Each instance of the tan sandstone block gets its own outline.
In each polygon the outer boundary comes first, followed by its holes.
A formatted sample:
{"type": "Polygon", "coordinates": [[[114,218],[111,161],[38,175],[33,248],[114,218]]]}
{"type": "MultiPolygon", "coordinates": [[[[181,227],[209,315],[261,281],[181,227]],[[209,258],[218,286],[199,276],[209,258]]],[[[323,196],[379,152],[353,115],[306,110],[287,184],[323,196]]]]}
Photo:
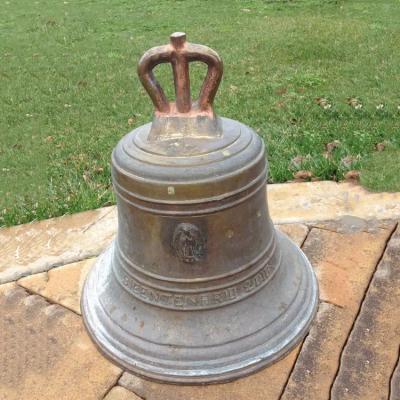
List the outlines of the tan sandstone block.
{"type": "Polygon", "coordinates": [[[115,235],[117,222],[115,206],[92,211],[84,212],[34,223],[7,228],[0,229],[0,283],[8,282],[33,273],[43,272],[57,265],[62,265],[98,255],[105,249],[115,235]]]}
{"type": "MultiPolygon", "coordinates": [[[[399,357],[398,362],[393,374],[391,378],[390,389],[390,399],[388,400],[399,400],[400,398],[400,355],[399,357]]],[[[400,353],[400,347],[399,349],[399,355],[400,353]]]]}
{"type": "Polygon", "coordinates": [[[8,283],[0,285],[0,295],[4,294],[11,290],[16,288],[17,286],[15,282],[11,282],[9,283],[8,283]]]}
{"type": "Polygon", "coordinates": [[[116,382],[120,374],[121,370],[103,358],[98,352],[86,334],[80,317],[64,308],[58,305],[50,305],[42,297],[35,295],[28,295],[24,289],[15,285],[11,290],[0,290],[0,308],[3,316],[0,320],[0,394],[0,400],[18,400],[22,399],[39,400],[89,400],[102,399],[105,394],[116,382]]]}
{"type": "Polygon", "coordinates": [[[352,231],[341,233],[316,228],[312,228],[302,249],[306,254],[314,268],[318,278],[320,291],[320,300],[342,306],[357,308],[374,270],[384,250],[387,241],[395,225],[393,223],[386,228],[378,228],[374,232],[352,231]]]}
{"type": "Polygon", "coordinates": [[[95,262],[97,258],[92,258],[53,269],[46,272],[32,275],[19,280],[18,284],[30,291],[40,295],[48,299],[52,302],[57,303],[66,307],[79,314],[81,313],[80,308],[80,297],[85,279],[88,272],[95,262]]]}
{"type": "Polygon", "coordinates": [[[340,233],[314,228],[310,231],[303,248],[315,269],[318,277],[321,294],[321,299],[333,304],[322,303],[315,322],[309,334],[304,343],[295,366],[287,384],[282,400],[318,399],[323,400],[330,398],[330,389],[339,366],[342,349],[345,344],[372,276],[394,226],[390,225],[391,229],[378,229],[373,233],[361,231],[352,231],[345,233],[340,233]]]}
{"type": "Polygon", "coordinates": [[[330,386],[339,362],[341,349],[346,340],[348,331],[351,327],[352,317],[347,311],[331,304],[321,303],[318,312],[316,319],[313,324],[309,334],[306,338],[281,400],[301,400],[308,399],[318,400],[329,399],[330,386]]]}
{"type": "Polygon", "coordinates": [[[288,236],[300,247],[301,247],[303,243],[307,236],[309,230],[307,226],[302,224],[282,224],[280,225],[276,225],[276,228],[288,236]]]}
{"type": "Polygon", "coordinates": [[[375,218],[366,220],[355,216],[346,215],[341,217],[334,220],[316,222],[312,223],[312,227],[328,230],[334,231],[340,233],[346,233],[357,232],[362,231],[370,233],[376,233],[380,229],[387,229],[392,230],[395,222],[394,220],[383,220],[375,218]]]}
{"type": "Polygon", "coordinates": [[[104,399],[105,400],[141,400],[141,398],[137,396],[132,392],[120,386],[116,386],[110,391],[104,399]]]}
{"type": "Polygon", "coordinates": [[[369,192],[357,184],[342,182],[323,181],[319,182],[311,182],[268,185],[268,199],[272,220],[276,223],[285,223],[332,220],[345,215],[350,215],[366,219],[395,219],[400,217],[400,193],[375,193],[369,192]]]}
{"type": "Polygon", "coordinates": [[[352,330],[342,354],[339,371],[333,386],[331,399],[336,400],[359,400],[363,399],[374,400],[388,399],[391,377],[397,363],[400,344],[400,229],[399,227],[390,240],[383,257],[374,275],[352,330]]]}
{"type": "Polygon", "coordinates": [[[119,384],[134,392],[139,396],[148,400],[250,400],[278,400],[296,358],[298,351],[298,347],[285,358],[269,367],[257,373],[235,381],[223,384],[217,384],[202,386],[184,386],[163,384],[149,381],[138,377],[128,373],[124,373],[119,382],[119,384]]]}

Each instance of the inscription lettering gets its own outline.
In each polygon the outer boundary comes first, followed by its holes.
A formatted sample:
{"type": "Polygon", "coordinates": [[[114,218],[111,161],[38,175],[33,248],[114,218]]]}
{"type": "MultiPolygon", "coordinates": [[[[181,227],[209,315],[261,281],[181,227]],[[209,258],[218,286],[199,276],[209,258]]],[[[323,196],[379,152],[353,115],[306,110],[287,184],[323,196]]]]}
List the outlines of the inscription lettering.
{"type": "Polygon", "coordinates": [[[208,292],[197,294],[178,294],[165,292],[148,287],[140,284],[130,277],[125,275],[122,280],[122,284],[132,293],[139,298],[146,302],[165,307],[179,309],[201,309],[230,303],[234,301],[242,298],[257,290],[262,284],[268,280],[272,272],[272,266],[268,265],[252,277],[245,280],[236,285],[221,290],[208,292]]]}

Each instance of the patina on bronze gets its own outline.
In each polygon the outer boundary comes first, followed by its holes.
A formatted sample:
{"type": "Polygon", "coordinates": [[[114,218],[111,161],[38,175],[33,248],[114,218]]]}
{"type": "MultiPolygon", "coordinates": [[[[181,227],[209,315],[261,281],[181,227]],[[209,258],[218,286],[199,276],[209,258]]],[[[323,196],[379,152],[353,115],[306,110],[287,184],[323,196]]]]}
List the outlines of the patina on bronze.
{"type": "Polygon", "coordinates": [[[138,128],[128,134],[119,142],[112,155],[112,177],[117,199],[119,224],[117,238],[109,249],[100,257],[87,278],[82,298],[82,312],[87,329],[97,345],[113,361],[135,373],[152,379],[174,383],[208,383],[231,380],[253,372],[281,358],[304,337],[316,312],[318,297],[317,283],[310,264],[299,248],[283,234],[276,231],[270,219],[266,199],[267,166],[263,141],[253,130],[240,122],[216,116],[212,104],[222,76],[223,65],[219,56],[208,47],[186,42],[186,34],[174,32],[168,45],[153,48],[144,54],[138,65],[138,74],[155,107],[154,121],[138,128]],[[152,69],[160,63],[171,63],[176,91],[176,102],[169,102],[153,74],[152,69]],[[190,61],[203,61],[207,66],[207,74],[197,102],[192,102],[190,91],[189,66],[190,61]]]}

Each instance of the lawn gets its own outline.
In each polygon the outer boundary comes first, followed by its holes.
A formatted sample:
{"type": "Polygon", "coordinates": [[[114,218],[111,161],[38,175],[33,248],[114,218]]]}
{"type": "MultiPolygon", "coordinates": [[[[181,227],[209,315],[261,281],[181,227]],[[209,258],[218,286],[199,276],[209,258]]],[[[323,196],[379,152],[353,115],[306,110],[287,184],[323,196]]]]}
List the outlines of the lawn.
{"type": "MultiPolygon", "coordinates": [[[[292,179],[297,170],[311,171],[314,178],[341,180],[348,170],[361,170],[362,183],[374,190],[400,190],[398,174],[385,175],[386,165],[397,168],[393,160],[399,160],[400,136],[399,126],[400,114],[400,9],[398,0],[321,0],[187,1],[85,0],[11,0],[2,2],[0,18],[0,147],[0,225],[11,225],[103,206],[114,202],[110,181],[110,152],[117,142],[126,132],[151,120],[152,105],[136,77],[136,63],[143,52],[153,46],[167,43],[170,32],[187,31],[188,40],[208,45],[216,50],[224,59],[225,73],[215,104],[216,111],[221,115],[239,120],[253,127],[264,139],[268,149],[270,165],[270,182],[283,182],[292,179]]],[[[171,96],[171,75],[167,65],[157,68],[157,75],[171,96]]],[[[204,71],[204,66],[193,64],[194,88],[199,88],[204,71]]]]}

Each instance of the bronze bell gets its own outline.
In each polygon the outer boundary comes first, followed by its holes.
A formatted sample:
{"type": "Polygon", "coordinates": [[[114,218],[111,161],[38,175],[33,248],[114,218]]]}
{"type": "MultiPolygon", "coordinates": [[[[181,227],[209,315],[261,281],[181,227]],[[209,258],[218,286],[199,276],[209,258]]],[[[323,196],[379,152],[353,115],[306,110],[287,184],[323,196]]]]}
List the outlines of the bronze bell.
{"type": "Polygon", "coordinates": [[[286,236],[275,230],[268,213],[266,198],[267,167],[264,143],[252,129],[237,121],[216,116],[212,106],[223,72],[223,64],[218,54],[208,47],[187,42],[185,33],[173,33],[170,38],[170,44],[149,49],[139,61],[138,74],[155,107],[153,122],[133,130],[118,143],[112,154],[112,178],[117,200],[119,226],[116,240],[100,257],[87,278],[82,297],[82,313],[89,333],[103,353],[118,364],[135,373],[155,380],[178,383],[207,383],[231,380],[253,372],[281,358],[304,337],[315,314],[318,302],[318,287],[311,265],[300,249],[286,236]],[[175,82],[176,102],[169,103],[153,72],[153,68],[160,63],[171,63],[175,82]],[[191,102],[188,63],[192,61],[205,62],[208,70],[197,101],[191,102]]]}

